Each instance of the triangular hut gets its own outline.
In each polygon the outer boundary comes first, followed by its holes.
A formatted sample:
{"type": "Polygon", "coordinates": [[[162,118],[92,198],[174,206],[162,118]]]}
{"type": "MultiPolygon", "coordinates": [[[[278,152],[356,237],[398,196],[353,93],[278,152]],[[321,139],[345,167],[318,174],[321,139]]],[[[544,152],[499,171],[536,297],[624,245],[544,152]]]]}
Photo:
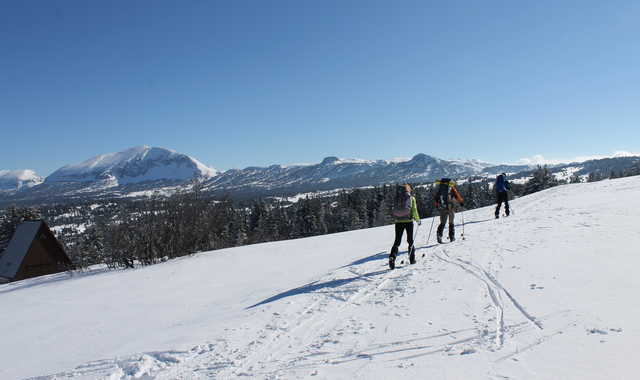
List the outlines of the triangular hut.
{"type": "Polygon", "coordinates": [[[45,222],[41,220],[24,221],[18,225],[4,252],[0,252],[0,283],[4,283],[49,274],[61,272],[74,267],[60,243],[55,237],[45,222]]]}

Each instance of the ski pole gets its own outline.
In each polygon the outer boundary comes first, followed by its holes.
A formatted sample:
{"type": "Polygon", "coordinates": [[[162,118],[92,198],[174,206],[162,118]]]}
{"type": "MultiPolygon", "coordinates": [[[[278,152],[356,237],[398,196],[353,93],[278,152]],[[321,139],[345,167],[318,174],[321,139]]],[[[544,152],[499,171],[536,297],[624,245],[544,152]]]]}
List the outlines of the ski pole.
{"type": "MultiPolygon", "coordinates": [[[[428,236],[426,245],[428,248],[428,242],[429,244],[431,234],[435,219],[435,215],[433,218],[432,216],[432,221],[428,236]]],[[[426,255],[423,253],[422,257],[423,257],[426,255]]]]}
{"type": "Polygon", "coordinates": [[[429,240],[430,242],[430,237],[432,232],[433,224],[434,226],[435,217],[436,216],[432,217],[432,221],[428,236],[426,244],[428,247],[429,240]]]}
{"type": "Polygon", "coordinates": [[[416,230],[415,230],[413,238],[414,244],[415,246],[415,241],[418,235],[418,232],[421,225],[421,223],[417,224],[416,230]]]}
{"type": "Polygon", "coordinates": [[[465,240],[464,231],[465,222],[464,221],[464,207],[462,210],[462,215],[461,213],[462,219],[462,240],[465,240]]]}

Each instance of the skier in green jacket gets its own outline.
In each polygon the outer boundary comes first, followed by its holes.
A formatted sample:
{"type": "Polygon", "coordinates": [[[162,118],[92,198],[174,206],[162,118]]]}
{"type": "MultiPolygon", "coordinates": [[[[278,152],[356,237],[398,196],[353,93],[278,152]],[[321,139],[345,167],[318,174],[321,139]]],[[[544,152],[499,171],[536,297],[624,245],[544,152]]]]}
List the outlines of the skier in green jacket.
{"type": "Polygon", "coordinates": [[[389,265],[391,269],[395,269],[395,261],[401,241],[403,233],[406,229],[407,237],[407,242],[409,246],[409,259],[411,264],[415,264],[415,252],[413,232],[413,220],[420,224],[421,223],[417,208],[415,197],[411,195],[412,189],[409,184],[405,184],[398,188],[396,194],[393,211],[393,215],[395,219],[395,238],[389,258],[389,265]]]}

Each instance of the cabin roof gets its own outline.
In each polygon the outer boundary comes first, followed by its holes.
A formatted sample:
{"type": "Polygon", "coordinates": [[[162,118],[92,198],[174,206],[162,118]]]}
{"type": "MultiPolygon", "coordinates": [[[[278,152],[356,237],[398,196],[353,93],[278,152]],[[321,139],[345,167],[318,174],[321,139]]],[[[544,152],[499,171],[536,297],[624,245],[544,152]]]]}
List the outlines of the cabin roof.
{"type": "Polygon", "coordinates": [[[15,277],[32,243],[36,237],[39,230],[43,223],[42,221],[26,221],[17,226],[16,230],[7,247],[4,253],[0,258],[0,277],[11,279],[15,277]]]}

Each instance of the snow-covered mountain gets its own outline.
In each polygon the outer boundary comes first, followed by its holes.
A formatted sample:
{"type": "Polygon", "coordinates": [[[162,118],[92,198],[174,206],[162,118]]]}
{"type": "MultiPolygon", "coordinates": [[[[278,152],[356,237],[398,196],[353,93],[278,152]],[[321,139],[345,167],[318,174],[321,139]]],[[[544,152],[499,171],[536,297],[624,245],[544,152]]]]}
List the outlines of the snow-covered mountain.
{"type": "Polygon", "coordinates": [[[144,182],[162,180],[170,180],[183,181],[195,178],[208,178],[215,175],[216,171],[206,166],[194,158],[168,149],[145,146],[139,146],[120,152],[100,155],[89,159],[79,164],[63,166],[45,179],[46,184],[77,182],[103,182],[115,186],[144,182]]]}
{"type": "Polygon", "coordinates": [[[345,159],[329,156],[317,164],[303,165],[274,165],[266,167],[248,167],[244,169],[233,169],[220,173],[204,165],[194,158],[168,149],[139,146],[121,152],[100,155],[78,164],[64,166],[46,178],[43,183],[4,201],[63,201],[67,199],[81,199],[120,197],[137,197],[152,194],[170,194],[190,186],[194,178],[202,182],[202,190],[220,194],[231,192],[242,195],[273,195],[292,194],[303,191],[314,191],[377,185],[398,182],[423,182],[442,177],[458,178],[485,173],[493,174],[490,164],[474,160],[444,160],[420,153],[409,159],[379,160],[345,159]]]}
{"type": "MultiPolygon", "coordinates": [[[[356,187],[398,182],[427,182],[443,177],[459,178],[483,173],[494,174],[499,173],[491,169],[493,165],[473,160],[444,160],[420,153],[407,160],[379,160],[373,161],[354,159],[342,159],[335,157],[327,157],[321,163],[312,165],[295,165],[287,166],[275,165],[267,167],[251,167],[240,170],[229,170],[205,182],[204,189],[211,191],[259,192],[270,194],[276,194],[283,192],[326,190],[344,187],[356,187]]],[[[530,169],[527,165],[522,169],[530,169]]]]}
{"type": "Polygon", "coordinates": [[[217,171],[203,164],[195,158],[165,148],[138,146],[119,152],[99,155],[78,164],[67,165],[57,170],[38,184],[19,192],[0,197],[0,201],[11,202],[34,202],[51,201],[64,202],[65,200],[122,197],[137,193],[144,194],[157,193],[170,194],[181,189],[186,189],[191,186],[194,180],[203,181],[216,175],[217,171]]]}
{"type": "MultiPolygon", "coordinates": [[[[620,157],[606,158],[563,164],[556,164],[549,167],[549,171],[559,180],[568,181],[573,176],[579,176],[585,181],[589,174],[595,174],[602,178],[608,178],[611,174],[620,173],[632,167],[640,166],[640,156],[624,156],[620,157]]],[[[501,166],[504,172],[511,173],[510,179],[517,183],[523,183],[530,179],[533,174],[533,170],[510,170],[511,168],[507,166],[501,166]]]]}
{"type": "Polygon", "coordinates": [[[43,182],[43,178],[39,176],[32,170],[26,169],[22,170],[0,170],[0,193],[14,193],[17,191],[35,186],[43,182]]]}
{"type": "MultiPolygon", "coordinates": [[[[376,160],[348,159],[328,157],[317,164],[293,165],[273,165],[266,167],[250,167],[219,172],[204,165],[192,157],[167,149],[142,146],[129,149],[122,152],[100,155],[79,164],[65,166],[47,177],[43,183],[26,188],[19,192],[0,192],[0,203],[57,201],[62,202],[73,199],[85,200],[126,197],[137,198],[155,194],[165,196],[191,187],[195,178],[200,181],[202,191],[215,195],[230,194],[239,197],[270,196],[292,196],[296,194],[406,182],[430,182],[442,177],[461,179],[469,177],[492,177],[503,172],[510,173],[515,183],[522,183],[531,178],[534,167],[527,165],[496,165],[476,160],[445,160],[421,153],[409,159],[376,160]]],[[[611,170],[619,171],[638,164],[640,157],[617,157],[554,166],[549,169],[560,179],[566,179],[571,173],[584,177],[594,171],[607,178],[611,170]]]]}
{"type": "MultiPolygon", "coordinates": [[[[110,271],[98,268],[82,273],[65,273],[0,285],[0,378],[8,380],[28,378],[53,379],[459,379],[471,380],[520,379],[560,379],[567,380],[636,379],[638,370],[628,355],[640,349],[640,302],[636,293],[640,287],[637,222],[640,217],[640,176],[614,180],[559,186],[512,201],[513,216],[494,220],[492,207],[464,212],[465,228],[456,215],[458,237],[463,230],[466,239],[443,245],[428,241],[430,220],[426,218],[417,232],[417,263],[389,271],[386,260],[394,235],[392,226],[207,252],[137,269],[110,271]]],[[[406,260],[406,245],[403,241],[398,261],[406,260]]]]}

